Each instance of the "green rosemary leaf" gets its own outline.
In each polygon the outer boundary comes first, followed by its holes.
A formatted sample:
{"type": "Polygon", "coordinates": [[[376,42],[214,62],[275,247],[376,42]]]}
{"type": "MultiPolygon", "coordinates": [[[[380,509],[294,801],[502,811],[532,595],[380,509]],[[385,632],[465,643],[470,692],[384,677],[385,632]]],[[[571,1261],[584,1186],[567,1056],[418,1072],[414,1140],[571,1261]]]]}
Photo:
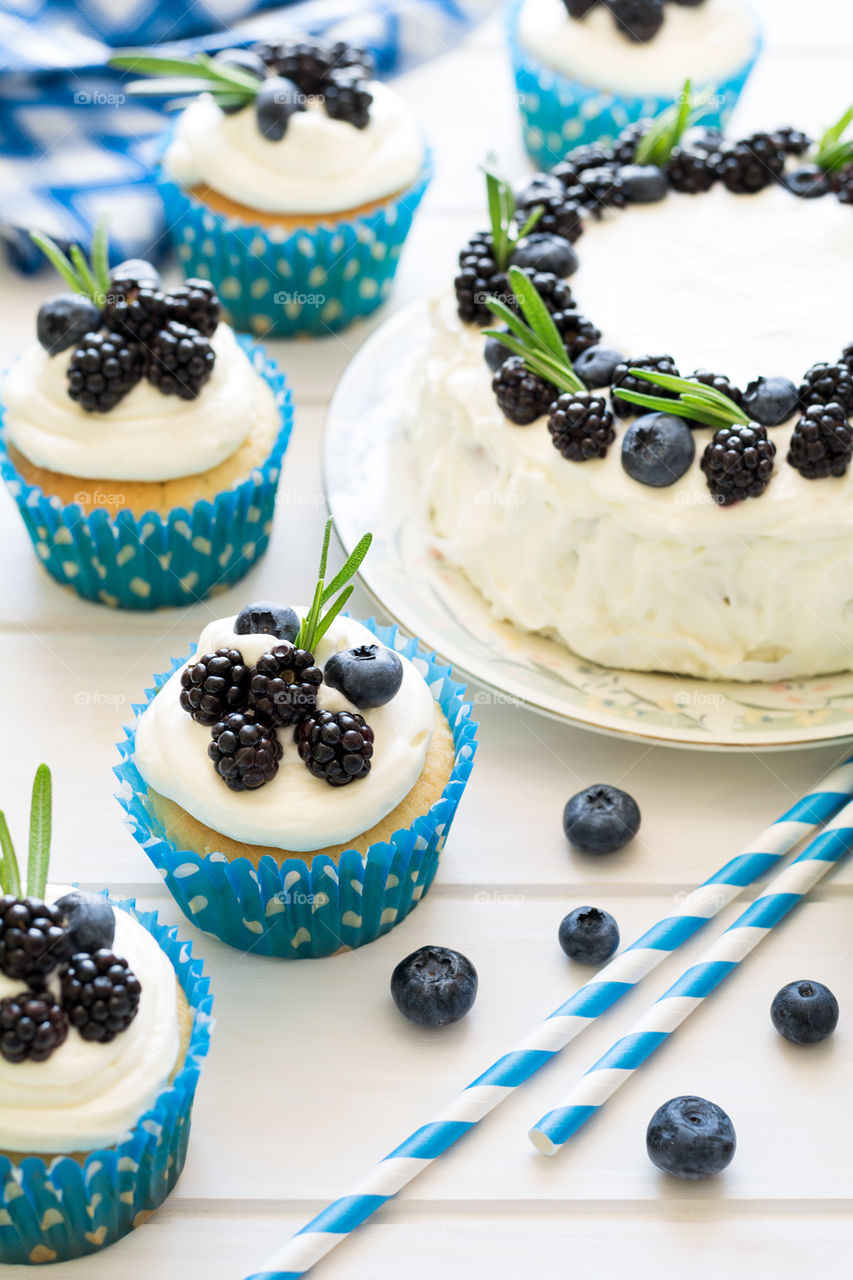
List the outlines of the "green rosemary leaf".
{"type": "Polygon", "coordinates": [[[69,285],[73,291],[80,293],[86,293],[84,285],[79,279],[75,270],[68,258],[50,238],[37,231],[31,231],[30,236],[33,241],[42,251],[58,272],[69,285]]]}
{"type": "Polygon", "coordinates": [[[20,874],[14,847],[4,813],[0,811],[0,857],[0,888],[3,892],[11,894],[16,897],[21,897],[21,887],[20,874]]]}
{"type": "Polygon", "coordinates": [[[506,229],[504,225],[504,204],[501,192],[502,183],[494,173],[486,169],[487,200],[492,237],[494,258],[499,270],[505,270],[507,257],[507,246],[506,229]]]}
{"type": "Polygon", "coordinates": [[[373,537],[372,533],[366,533],[360,540],[340,570],[324,590],[320,602],[324,604],[338,591],[357,573],[367,554],[371,545],[373,537]]]}
{"type": "Polygon", "coordinates": [[[50,772],[46,764],[40,764],[36,772],[32,793],[27,881],[27,895],[42,900],[46,888],[50,853],[51,831],[52,785],[50,772]]]}
{"type": "Polygon", "coordinates": [[[710,410],[718,410],[727,416],[728,421],[746,424],[749,420],[744,411],[725,395],[714,388],[679,377],[636,368],[631,368],[630,373],[640,379],[658,387],[677,392],[680,397],[689,399],[692,405],[707,405],[710,410]]]}
{"type": "Polygon", "coordinates": [[[98,287],[85,256],[79,246],[75,244],[70,246],[70,256],[75,269],[85,288],[86,294],[93,299],[98,292],[98,287]]]}
{"type": "MultiPolygon", "coordinates": [[[[521,341],[531,347],[546,352],[550,350],[546,343],[515,313],[505,304],[496,299],[488,299],[486,305],[493,314],[504,321],[512,333],[521,341]]],[[[503,335],[489,330],[484,336],[495,336],[500,340],[503,335]]]]}
{"type": "Polygon", "coordinates": [[[200,65],[208,71],[211,78],[220,80],[227,85],[246,89],[254,95],[262,82],[259,77],[244,69],[219,62],[205,53],[199,53],[197,57],[200,65]]]}
{"type": "Polygon", "coordinates": [[[492,330],[484,330],[486,336],[494,336],[514,354],[522,358],[529,371],[534,373],[553,385],[559,390],[572,392],[587,389],[575,373],[565,365],[558,363],[551,355],[531,349],[508,334],[499,334],[492,330]]]}
{"type": "Polygon", "coordinates": [[[325,524],[318,571],[318,580],[324,580],[326,575],[333,522],[330,516],[325,524]]]}
{"type": "Polygon", "coordinates": [[[93,233],[91,257],[92,269],[99,293],[104,296],[109,292],[110,284],[109,251],[108,220],[105,216],[98,220],[93,233]]]}
{"type": "Polygon", "coordinates": [[[192,76],[210,79],[209,70],[196,58],[188,59],[160,57],[142,50],[137,52],[129,51],[112,56],[108,61],[107,65],[120,69],[128,70],[142,74],[158,74],[192,76]]]}
{"type": "Polygon", "coordinates": [[[522,227],[518,232],[516,239],[516,243],[520,240],[524,239],[534,228],[538,223],[544,214],[544,205],[537,205],[522,227]]]}
{"type": "Polygon", "coordinates": [[[511,267],[509,274],[510,282],[514,293],[517,297],[524,316],[533,331],[560,361],[568,365],[568,358],[563,341],[546,306],[529,277],[517,267],[511,267]]]}
{"type": "Polygon", "coordinates": [[[692,86],[689,78],[684,84],[679,98],[657,116],[647,132],[638,145],[635,158],[637,165],[653,164],[661,166],[667,163],[675,146],[679,143],[694,114],[691,102],[692,86]]]}
{"type": "Polygon", "coordinates": [[[354,585],[348,585],[337,598],[318,624],[315,630],[313,640],[315,644],[326,632],[334,620],[342,610],[354,592],[354,585]]]}
{"type": "Polygon", "coordinates": [[[319,616],[320,604],[322,592],[322,582],[320,579],[315,587],[310,606],[301,624],[300,630],[295,643],[297,648],[308,649],[310,650],[313,638],[313,629],[319,616]]]}
{"type": "Polygon", "coordinates": [[[699,407],[687,404],[679,400],[664,398],[614,387],[611,394],[628,402],[648,409],[698,421],[715,428],[732,425],[735,420],[709,407],[699,407]]]}

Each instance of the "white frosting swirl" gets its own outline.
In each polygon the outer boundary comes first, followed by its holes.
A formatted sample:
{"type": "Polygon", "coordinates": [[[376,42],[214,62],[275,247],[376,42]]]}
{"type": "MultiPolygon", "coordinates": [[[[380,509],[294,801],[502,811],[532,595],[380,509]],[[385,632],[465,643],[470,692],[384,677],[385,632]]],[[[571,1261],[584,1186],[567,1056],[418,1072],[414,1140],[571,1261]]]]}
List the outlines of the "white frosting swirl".
{"type": "MultiPolygon", "coordinates": [[[[375,750],[369,775],[338,789],[313,776],[299,758],[290,729],[279,730],[283,756],[276,777],[256,791],[232,792],[214,770],[207,753],[211,730],[195,722],[179,705],[181,667],[164,686],[140,718],[136,735],[135,764],[146,783],[213,829],[241,842],[297,851],[311,851],[349,841],[373,827],[402,801],[420,777],[431,739],[434,714],[433,701],[427,685],[411,662],[401,656],[403,679],[399,691],[388,704],[362,713],[375,732],[375,750]]],[[[236,635],[233,617],[209,623],[199,639],[198,656],[225,646],[239,649],[247,663],[252,664],[277,643],[274,637],[260,634],[236,635]]],[[[350,618],[338,617],[313,651],[321,668],[333,652],[378,642],[371,631],[350,618]]],[[[322,684],[317,705],[333,711],[358,711],[342,694],[322,684]]]]}
{"type": "Polygon", "coordinates": [[[342,212],[402,191],[416,180],[423,160],[423,145],[417,121],[405,102],[382,82],[371,82],[372,101],[368,126],[363,129],[328,117],[320,103],[309,104],[308,109],[291,116],[283,139],[271,142],[258,131],[253,105],[226,116],[208,94],[198,97],[181,114],[165,158],[167,172],[185,187],[205,185],[236,202],[264,212],[295,215],[342,212]]]}
{"type": "Polygon", "coordinates": [[[239,448],[252,427],[257,407],[269,399],[268,386],[256,372],[230,327],[221,322],[211,340],[217,357],[209,380],[195,400],[164,395],[143,378],[109,413],[87,412],[67,394],[67,373],[71,350],[52,356],[34,342],[10,368],[2,385],[6,429],[13,444],[36,466],[81,479],[163,481],[200,473],[216,467],[239,448]]]}
{"type": "Polygon", "coordinates": [[[634,42],[619,31],[606,5],[600,3],[582,19],[569,18],[563,0],[526,0],[519,17],[519,38],[528,51],[564,75],[585,84],[611,92],[641,95],[674,96],[680,91],[686,78],[690,77],[695,87],[721,80],[746,62],[756,41],[756,23],[743,0],[708,0],[695,7],[667,3],[664,25],[651,41],[634,42]]]}
{"type": "MultiPolygon", "coordinates": [[[[45,1062],[12,1064],[0,1056],[0,1150],[45,1154],[89,1151],[116,1143],[153,1103],[174,1070],[180,1048],[175,970],[154,937],[126,911],[116,908],[115,953],[126,960],[143,986],[138,1011],[130,1027],[107,1045],[86,1041],[71,1027],[65,1042],[45,1062]]],[[[0,999],[20,993],[24,985],[0,974],[0,999]]],[[[50,901],[70,891],[67,887],[49,886],[50,901]]],[[[58,990],[58,979],[49,980],[55,995],[58,990]]]]}

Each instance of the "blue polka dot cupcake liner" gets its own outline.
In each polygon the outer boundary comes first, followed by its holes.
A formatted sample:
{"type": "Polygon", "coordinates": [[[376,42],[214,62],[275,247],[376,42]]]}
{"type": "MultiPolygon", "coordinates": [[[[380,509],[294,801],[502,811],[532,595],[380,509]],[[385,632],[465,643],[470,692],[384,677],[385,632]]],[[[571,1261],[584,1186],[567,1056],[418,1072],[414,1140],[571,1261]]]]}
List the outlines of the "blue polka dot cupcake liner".
{"type": "Polygon", "coordinates": [[[418,178],[405,192],[352,219],[338,218],[301,230],[262,224],[253,225],[214,211],[160,170],[157,183],[164,203],[169,233],[186,276],[211,280],[219,295],[225,316],[236,329],[263,337],[286,338],[304,334],[319,336],[340,330],[372,312],[388,299],[404,244],[416,211],[433,175],[429,150],[418,178]]]}
{"type": "Polygon", "coordinates": [[[117,608],[141,610],[190,605],[239,581],[266,551],[270,536],[277,486],[292,426],[292,399],[285,377],[262,349],[243,337],[240,343],[273,391],[281,422],[275,444],[267,460],[233,488],[187,508],[174,508],[166,517],[151,511],[137,518],[128,510],[99,506],[85,515],[79,503],[66,504],[24,479],[12,461],[5,445],[0,405],[0,472],[22,516],[39,561],[53,578],[83,598],[117,608]]]}
{"type": "Polygon", "coordinates": [[[132,1129],[112,1147],[99,1149],[78,1158],[63,1156],[53,1159],[32,1155],[14,1159],[0,1154],[0,1263],[7,1265],[59,1262],[97,1253],[142,1224],[173,1190],[183,1170],[189,1138],[194,1095],[212,1032],[212,996],[200,961],[192,957],[191,943],[180,940],[176,929],[159,923],[157,913],[138,910],[133,900],[120,900],[113,905],[128,911],[156,940],[170,960],[192,1011],[193,1023],[187,1054],[179,1072],[132,1129]]]}
{"type": "MultiPolygon", "coordinates": [[[[671,104],[672,98],[619,95],[573,80],[539,61],[521,44],[518,33],[519,15],[526,0],[512,0],[508,12],[508,37],[525,146],[539,170],[550,170],[571,148],[596,142],[609,146],[626,126],[642,118],[655,116],[671,104]]],[[[747,61],[723,80],[694,84],[693,91],[701,105],[702,126],[725,128],[761,50],[762,42],[760,31],[756,24],[755,41],[747,61]]]]}
{"type": "Polygon", "coordinates": [[[114,770],[121,784],[117,796],[132,833],[157,868],[185,916],[200,929],[241,950],[282,959],[320,957],[366,945],[398,925],[429,890],[455,813],[468,780],[475,755],[477,726],[463,686],[453,681],[451,671],[412,639],[404,639],[395,627],[383,627],[370,618],[364,623],[380,641],[411,660],[428,685],[451,728],[456,752],[452,773],[438,801],[408,828],[395,833],[391,841],[371,845],[365,854],[349,849],[336,860],[321,854],[308,863],[296,856],[281,863],[266,855],[256,868],[247,858],[229,860],[220,852],[206,856],[174,846],[148,805],[147,788],[134,763],[136,725],[139,717],[165,682],[186,659],[174,659],[168,672],[155,676],[145,704],[134,707],[135,717],[118,748],[122,761],[114,770]]]}

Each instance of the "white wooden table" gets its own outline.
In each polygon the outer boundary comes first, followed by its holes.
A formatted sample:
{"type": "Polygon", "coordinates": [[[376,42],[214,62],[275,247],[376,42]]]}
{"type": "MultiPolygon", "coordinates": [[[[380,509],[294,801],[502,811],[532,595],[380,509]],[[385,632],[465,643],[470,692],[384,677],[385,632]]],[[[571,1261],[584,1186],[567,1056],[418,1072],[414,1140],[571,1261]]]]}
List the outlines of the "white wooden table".
{"type": "MultiPolygon", "coordinates": [[[[42,574],[10,500],[0,493],[0,801],[23,842],[29,786],[38,761],[50,762],[56,786],[54,875],[137,897],[191,936],[213,982],[218,1028],[198,1093],[189,1159],[178,1189],[152,1222],[104,1254],[53,1269],[70,1280],[243,1279],[270,1251],[512,1044],[588,975],[565,960],[555,941],[558,922],[570,907],[589,901],[613,911],[628,942],[782,811],[842,755],[841,746],[780,754],[701,754],[632,744],[565,727],[477,695],[481,730],[479,758],[433,890],[407,922],[367,949],[323,961],[286,963],[242,956],[187,925],[119,818],[110,769],[122,720],[150,676],[187,648],[209,618],[232,612],[253,597],[305,600],[324,514],[319,460],[325,407],[340,371],[382,317],[336,339],[272,345],[295,389],[298,408],[269,555],[247,580],[210,605],[139,617],[81,603],[42,574]],[[468,954],[480,972],[480,995],[470,1016],[440,1034],[427,1034],[403,1022],[387,995],[392,967],[424,942],[452,945],[468,954]],[[561,833],[561,806],[574,790],[601,779],[627,788],[641,804],[644,825],[634,845],[607,860],[586,860],[570,851],[561,833]]],[[[317,1269],[327,1280],[463,1280],[541,1275],[634,1276],[637,1280],[817,1274],[848,1277],[853,1231],[853,1091],[849,1085],[853,1032],[853,865],[835,873],[556,1161],[536,1155],[525,1130],[706,942],[701,935],[317,1269]],[[740,1147],[726,1174],[703,1185],[659,1176],[645,1156],[644,1129],[657,1105],[679,1092],[709,1096],[731,1113],[740,1147]],[[806,1052],[784,1043],[769,1024],[769,1002],[781,984],[804,976],[827,982],[839,997],[842,1021],[834,1038],[806,1052]]],[[[482,183],[475,166],[493,148],[513,174],[525,167],[499,23],[494,20],[459,48],[398,82],[427,125],[437,151],[438,172],[402,261],[394,308],[450,277],[461,240],[483,222],[482,183]]],[[[768,49],[738,112],[742,128],[791,123],[814,130],[841,113],[853,82],[853,23],[846,0],[761,0],[768,49]]],[[[0,365],[19,349],[51,280],[24,281],[0,274],[0,365]]]]}

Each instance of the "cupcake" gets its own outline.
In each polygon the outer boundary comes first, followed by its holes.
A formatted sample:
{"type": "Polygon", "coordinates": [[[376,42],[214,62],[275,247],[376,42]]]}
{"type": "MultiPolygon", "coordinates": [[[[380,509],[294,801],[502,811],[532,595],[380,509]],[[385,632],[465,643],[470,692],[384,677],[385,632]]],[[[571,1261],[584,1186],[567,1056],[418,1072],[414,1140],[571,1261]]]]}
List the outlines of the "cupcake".
{"type": "Polygon", "coordinates": [[[75,246],[72,263],[46,238],[33,235],[73,290],[48,299],[38,311],[35,340],[9,369],[0,385],[0,470],[21,513],[39,559],[52,576],[87,599],[133,610],[190,604],[239,580],[265,551],[269,539],[277,483],[291,425],[290,397],[284,380],[262,350],[241,339],[220,318],[219,298],[209,281],[191,279],[183,286],[165,292],[156,270],[147,262],[132,260],[109,271],[105,238],[99,230],[90,264],[75,246]]]}
{"type": "MultiPolygon", "coordinates": [[[[138,71],[171,74],[168,92],[194,96],[182,112],[163,149],[159,184],[173,241],[187,274],[211,280],[221,296],[227,317],[238,329],[260,335],[327,334],[369,314],[388,297],[405,238],[431,175],[429,156],[414,116],[395,92],[373,78],[370,55],[343,43],[330,44],[301,40],[220,52],[214,59],[166,60],[133,55],[114,58],[112,64],[138,71]]],[[[133,91],[163,92],[156,80],[131,84],[133,91]]]]}
{"type": "MultiPolygon", "coordinates": [[[[307,611],[260,602],[204,627],[195,653],[158,678],[120,747],[120,800],[135,835],[162,874],[182,910],[193,923],[235,947],[284,958],[326,955],[366,944],[401,921],[428,889],[474,758],[476,729],[461,688],[435,659],[392,629],[355,621],[339,612],[348,589],[322,614],[321,600],[331,600],[321,567],[319,588],[307,611]]],[[[330,586],[337,592],[353,570],[352,558],[330,586]]]]}
{"type": "MultiPolygon", "coordinates": [[[[47,886],[47,841],[31,846],[25,897],[11,841],[3,849],[0,903],[0,1264],[59,1262],[99,1251],[145,1221],[175,1187],[185,1160],[195,1088],[209,1040],[211,999],[200,965],[174,931],[158,923],[156,914],[137,911],[133,902],[118,903],[62,886],[47,886]]],[[[43,764],[37,772],[33,795],[34,827],[50,832],[50,775],[43,764]]]]}
{"type": "Polygon", "coordinates": [[[761,40],[758,26],[746,0],[512,0],[509,12],[509,40],[526,148],[539,168],[548,169],[561,160],[568,148],[595,142],[610,144],[626,125],[657,114],[677,96],[686,77],[691,80],[705,125],[722,128],[731,114],[759,52],[761,40]]]}

